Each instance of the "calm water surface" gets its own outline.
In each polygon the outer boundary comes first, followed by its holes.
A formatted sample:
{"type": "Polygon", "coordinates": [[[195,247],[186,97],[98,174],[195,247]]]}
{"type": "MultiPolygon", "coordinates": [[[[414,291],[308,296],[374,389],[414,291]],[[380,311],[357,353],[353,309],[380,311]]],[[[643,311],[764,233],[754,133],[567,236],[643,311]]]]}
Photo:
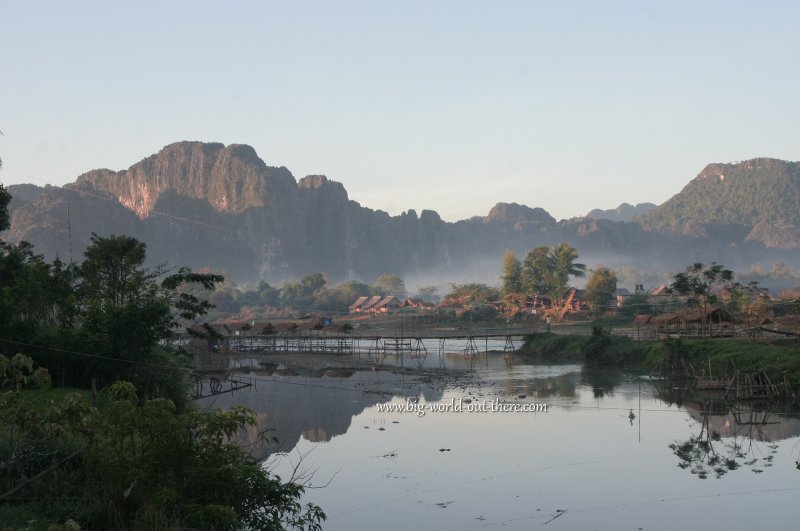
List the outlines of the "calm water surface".
{"type": "MultiPolygon", "coordinates": [[[[252,443],[276,473],[287,478],[302,454],[302,469],[313,471],[313,484],[328,486],[308,490],[306,500],[320,505],[329,517],[323,528],[333,530],[382,529],[605,529],[609,530],[740,529],[798,529],[800,485],[800,415],[779,405],[758,410],[709,398],[689,398],[682,389],[656,387],[648,377],[628,372],[591,371],[576,365],[527,365],[496,355],[479,358],[475,379],[430,383],[385,372],[335,372],[317,379],[248,373],[241,377],[256,378],[256,388],[204,402],[221,407],[242,403],[257,412],[260,424],[274,429],[279,444],[252,443]],[[431,412],[430,406],[460,400],[463,407],[497,399],[511,404],[546,403],[548,412],[431,412]],[[379,411],[379,403],[405,405],[410,399],[425,408],[425,414],[379,411]]],[[[448,367],[466,366],[468,362],[456,354],[445,358],[448,367]]]]}

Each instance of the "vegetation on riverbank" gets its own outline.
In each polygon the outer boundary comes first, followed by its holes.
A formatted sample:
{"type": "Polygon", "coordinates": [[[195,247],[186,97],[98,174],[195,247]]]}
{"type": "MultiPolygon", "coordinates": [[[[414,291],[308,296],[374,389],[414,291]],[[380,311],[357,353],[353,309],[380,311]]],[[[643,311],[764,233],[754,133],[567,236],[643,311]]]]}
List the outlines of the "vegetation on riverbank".
{"type": "MultiPolygon", "coordinates": [[[[685,339],[671,341],[671,348],[676,348],[683,355],[685,362],[699,372],[707,372],[710,363],[712,375],[719,377],[730,376],[737,370],[744,372],[765,371],[771,380],[781,382],[785,375],[795,389],[800,389],[800,344],[796,340],[786,339],[764,340],[756,343],[727,339],[685,339]]],[[[670,346],[665,341],[636,341],[624,336],[614,335],[602,328],[596,326],[590,336],[543,334],[528,337],[519,351],[520,355],[540,360],[571,362],[579,361],[594,366],[609,366],[639,368],[655,370],[670,346]]]]}
{"type": "MultiPolygon", "coordinates": [[[[48,262],[26,243],[12,244],[0,241],[0,491],[0,520],[4,528],[37,529],[319,529],[325,515],[317,505],[300,503],[305,485],[294,478],[283,480],[268,471],[238,443],[243,431],[266,438],[266,431],[259,431],[254,413],[244,409],[201,411],[189,399],[190,359],[172,340],[194,320],[206,314],[213,306],[198,296],[223,280],[221,276],[163,267],[146,268],[145,244],[127,236],[94,236],[82,263],[48,262]]],[[[0,232],[7,227],[7,196],[0,185],[0,232]]]]}

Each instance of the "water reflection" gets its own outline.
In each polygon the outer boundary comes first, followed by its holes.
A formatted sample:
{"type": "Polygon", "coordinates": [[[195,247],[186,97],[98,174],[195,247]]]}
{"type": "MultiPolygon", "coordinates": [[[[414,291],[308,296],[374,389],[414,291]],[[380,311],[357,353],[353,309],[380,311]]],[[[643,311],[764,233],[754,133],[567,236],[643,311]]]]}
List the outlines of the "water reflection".
{"type": "Polygon", "coordinates": [[[667,380],[656,385],[657,395],[666,402],[681,405],[697,424],[697,431],[684,440],[677,441],[669,445],[679,461],[678,466],[703,480],[712,475],[719,479],[729,472],[745,467],[757,474],[763,473],[765,468],[771,468],[779,447],[775,442],[800,435],[800,420],[797,408],[787,401],[762,401],[758,402],[727,400],[721,393],[705,392],[693,392],[681,383],[667,380]]]}
{"type": "Polygon", "coordinates": [[[254,384],[247,389],[206,398],[197,402],[201,408],[228,408],[235,405],[242,405],[255,412],[258,427],[240,435],[241,444],[251,449],[255,456],[263,459],[273,453],[289,451],[295,447],[301,438],[311,442],[326,442],[347,432],[354,418],[368,408],[397,396],[420,399],[430,402],[441,400],[443,391],[440,387],[425,385],[418,379],[389,372],[352,370],[342,371],[338,369],[317,377],[283,375],[269,372],[233,372],[229,377],[254,384]],[[263,433],[267,430],[278,442],[265,440],[263,433]]]}
{"type": "MultiPolygon", "coordinates": [[[[356,371],[312,377],[240,372],[240,378],[259,377],[253,389],[215,398],[215,406],[242,404],[258,412],[260,426],[274,428],[281,444],[261,447],[262,455],[295,449],[307,458],[322,483],[335,476],[331,487],[307,491],[307,501],[318,503],[329,515],[325,530],[382,529],[554,528],[569,529],[670,529],[705,525],[735,530],[759,527],[791,528],[795,519],[785,511],[796,495],[800,421],[796,411],[781,405],[747,407],[689,394],[682,385],[654,386],[650,379],[629,371],[589,369],[576,365],[532,365],[499,354],[483,359],[474,378],[432,382],[389,372],[356,371]],[[431,413],[424,416],[380,411],[376,405],[385,402],[402,403],[409,396],[429,405],[461,398],[546,403],[549,411],[535,414],[431,413]],[[744,492],[763,509],[758,521],[730,493],[744,492]],[[695,477],[719,477],[719,481],[697,482],[695,477]]],[[[289,477],[292,466],[278,462],[276,473],[289,477]]],[[[448,368],[467,362],[457,356],[447,356],[448,368]]]]}

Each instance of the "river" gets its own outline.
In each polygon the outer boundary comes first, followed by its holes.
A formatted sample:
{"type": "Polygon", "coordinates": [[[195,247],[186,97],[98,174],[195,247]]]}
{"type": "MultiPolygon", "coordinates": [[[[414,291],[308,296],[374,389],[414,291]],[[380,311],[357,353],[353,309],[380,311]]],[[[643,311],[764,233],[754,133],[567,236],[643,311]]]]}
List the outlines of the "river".
{"type": "MultiPolygon", "coordinates": [[[[724,402],[720,397],[690,397],[680,386],[656,385],[648,376],[629,371],[589,370],[579,365],[534,365],[500,354],[481,355],[472,377],[431,381],[385,371],[346,371],[315,378],[244,372],[239,376],[256,384],[249,389],[204,400],[204,407],[243,404],[256,412],[260,425],[271,428],[277,443],[266,443],[251,436],[251,447],[273,471],[286,479],[296,466],[316,488],[309,488],[304,499],[319,505],[328,515],[324,530],[379,529],[383,530],[542,529],[670,530],[679,529],[796,529],[800,510],[796,501],[800,492],[800,416],[797,411],[775,404],[764,407],[724,402]],[[401,411],[385,411],[387,403],[401,411]]],[[[470,363],[456,353],[443,360],[448,368],[465,367],[470,363]]]]}

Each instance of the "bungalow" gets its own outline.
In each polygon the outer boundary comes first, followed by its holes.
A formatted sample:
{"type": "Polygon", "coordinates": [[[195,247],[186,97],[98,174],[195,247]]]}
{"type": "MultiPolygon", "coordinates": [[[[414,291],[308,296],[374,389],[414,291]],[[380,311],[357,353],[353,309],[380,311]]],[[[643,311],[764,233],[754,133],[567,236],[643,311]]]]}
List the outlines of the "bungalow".
{"type": "Polygon", "coordinates": [[[370,312],[374,311],[373,309],[384,297],[377,295],[372,297],[366,302],[362,305],[360,311],[363,312],[370,312]]]}
{"type": "Polygon", "coordinates": [[[391,310],[404,306],[404,302],[399,300],[396,296],[392,295],[385,296],[377,295],[370,297],[359,297],[354,303],[349,306],[349,310],[351,314],[360,313],[386,313],[391,310]]]}
{"type": "Polygon", "coordinates": [[[376,304],[370,308],[370,312],[381,313],[386,313],[391,310],[395,309],[401,306],[402,302],[393,295],[390,295],[383,298],[376,304]]]}
{"type": "Polygon", "coordinates": [[[363,312],[362,311],[362,306],[369,300],[369,296],[362,296],[357,298],[355,302],[349,306],[349,314],[359,313],[363,312]]]}

